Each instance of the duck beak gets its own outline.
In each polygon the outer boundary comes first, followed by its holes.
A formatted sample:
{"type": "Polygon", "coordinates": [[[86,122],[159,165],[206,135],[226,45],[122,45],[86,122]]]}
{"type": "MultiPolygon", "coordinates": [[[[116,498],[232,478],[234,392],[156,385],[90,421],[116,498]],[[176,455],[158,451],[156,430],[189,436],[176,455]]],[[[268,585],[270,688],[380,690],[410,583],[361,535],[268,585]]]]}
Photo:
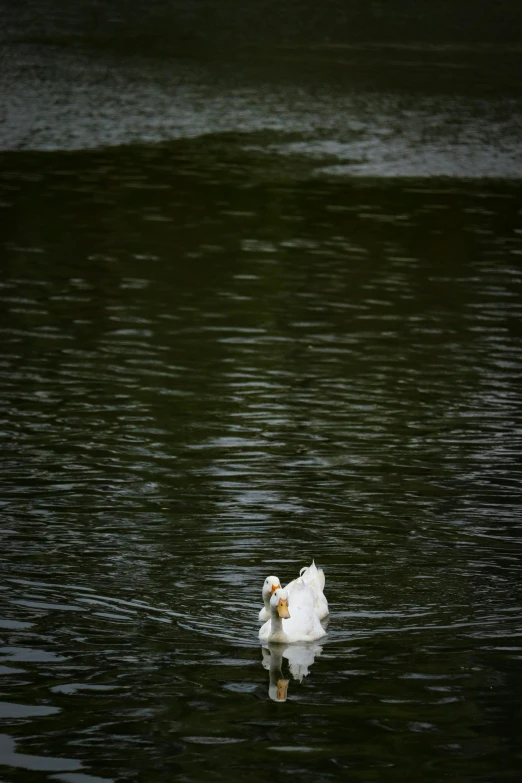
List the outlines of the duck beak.
{"type": "Polygon", "coordinates": [[[280,584],[275,584],[277,585],[272,585],[271,590],[271,594],[272,596],[276,589],[280,589],[280,584]]]}
{"type": "Polygon", "coordinates": [[[290,614],[288,608],[288,600],[280,598],[277,609],[280,618],[286,619],[290,618],[290,614]]]}

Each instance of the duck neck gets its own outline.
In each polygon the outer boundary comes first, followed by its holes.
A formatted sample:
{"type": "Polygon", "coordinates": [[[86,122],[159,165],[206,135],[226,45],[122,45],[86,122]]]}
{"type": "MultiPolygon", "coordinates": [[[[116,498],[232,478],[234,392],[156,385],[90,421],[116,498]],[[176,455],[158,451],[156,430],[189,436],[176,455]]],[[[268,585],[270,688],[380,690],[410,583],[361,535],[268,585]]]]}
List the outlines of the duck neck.
{"type": "Polygon", "coordinates": [[[275,609],[272,609],[271,616],[271,634],[273,635],[277,633],[283,633],[283,623],[282,619],[279,615],[276,607],[275,609]]]}
{"type": "Polygon", "coordinates": [[[264,608],[270,617],[271,611],[270,601],[271,595],[265,592],[263,592],[264,608]]]}

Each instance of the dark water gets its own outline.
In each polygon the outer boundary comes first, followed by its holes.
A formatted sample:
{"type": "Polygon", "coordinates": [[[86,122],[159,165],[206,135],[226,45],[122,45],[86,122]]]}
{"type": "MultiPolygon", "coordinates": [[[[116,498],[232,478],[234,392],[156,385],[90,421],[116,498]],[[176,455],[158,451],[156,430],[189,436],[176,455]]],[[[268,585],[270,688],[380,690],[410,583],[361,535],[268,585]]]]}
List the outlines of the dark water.
{"type": "Polygon", "coordinates": [[[231,158],[224,142],[68,154],[13,154],[4,158],[2,269],[2,714],[4,781],[54,779],[83,783],[94,779],[187,780],[278,776],[400,781],[420,773],[429,780],[515,780],[520,770],[521,561],[520,556],[521,346],[520,185],[492,182],[277,179],[253,159],[231,158]],[[270,571],[287,580],[313,556],[325,568],[332,615],[327,636],[302,682],[293,678],[283,657],[283,672],[290,680],[286,705],[268,699],[269,675],[256,636],[261,582],[270,571]]]}
{"type": "Polygon", "coordinates": [[[441,48],[426,57],[421,46],[309,57],[287,51],[256,69],[243,53],[241,64],[169,60],[165,54],[110,55],[98,40],[99,57],[79,46],[24,40],[9,27],[0,156],[0,438],[0,782],[5,783],[204,780],[393,781],[519,781],[520,773],[522,590],[521,538],[522,344],[521,105],[511,67],[519,50],[441,48]],[[257,636],[262,580],[271,572],[288,582],[312,557],[325,569],[331,613],[327,637],[312,648],[262,649],[257,636]],[[287,702],[274,704],[272,686],[288,678],[287,702]]]}

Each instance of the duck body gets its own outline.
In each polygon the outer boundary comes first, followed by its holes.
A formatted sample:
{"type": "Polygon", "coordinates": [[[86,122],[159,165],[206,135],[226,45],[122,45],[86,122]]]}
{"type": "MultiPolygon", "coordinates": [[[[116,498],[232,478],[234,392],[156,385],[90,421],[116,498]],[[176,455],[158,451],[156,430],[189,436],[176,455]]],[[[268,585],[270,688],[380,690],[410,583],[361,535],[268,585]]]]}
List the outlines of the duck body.
{"type": "Polygon", "coordinates": [[[313,593],[314,599],[314,610],[319,619],[321,620],[328,616],[329,612],[328,602],[324,594],[325,576],[323,569],[318,569],[314,560],[309,567],[302,568],[299,577],[291,582],[286,586],[286,590],[293,591],[296,585],[301,581],[310,587],[313,593]]]}
{"type": "MultiPolygon", "coordinates": [[[[304,584],[309,586],[313,592],[314,604],[314,611],[320,620],[324,619],[329,613],[329,609],[328,602],[324,594],[325,578],[324,571],[317,568],[314,560],[310,566],[300,569],[300,576],[288,584],[285,589],[290,595],[296,587],[304,584]]],[[[262,592],[264,605],[259,614],[259,622],[265,622],[271,618],[270,609],[270,600],[275,590],[281,586],[278,577],[274,576],[269,576],[265,581],[262,592]]]]}
{"type": "Polygon", "coordinates": [[[271,618],[261,628],[259,632],[259,638],[264,641],[287,644],[297,642],[311,642],[325,636],[325,631],[319,619],[314,610],[314,595],[311,586],[298,582],[290,593],[280,588],[275,589],[270,601],[271,618]]]}

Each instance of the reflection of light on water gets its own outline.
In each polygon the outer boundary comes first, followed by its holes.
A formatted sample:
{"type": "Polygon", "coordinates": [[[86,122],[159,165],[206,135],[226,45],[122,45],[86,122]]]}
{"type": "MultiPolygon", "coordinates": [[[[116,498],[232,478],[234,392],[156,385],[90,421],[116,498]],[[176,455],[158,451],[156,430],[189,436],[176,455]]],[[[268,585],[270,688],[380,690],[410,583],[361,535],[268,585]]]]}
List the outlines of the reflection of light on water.
{"type": "MultiPolygon", "coordinates": [[[[306,161],[318,173],[358,176],[399,176],[518,177],[522,167],[522,149],[519,144],[522,107],[518,99],[490,96],[486,99],[462,95],[392,93],[387,91],[373,92],[333,91],[326,83],[320,93],[293,83],[246,86],[224,76],[218,78],[202,65],[179,64],[165,69],[161,61],[142,59],[107,63],[86,54],[63,52],[49,70],[45,51],[36,48],[13,50],[5,62],[3,99],[5,107],[0,126],[0,149],[80,149],[136,143],[155,143],[227,133],[242,134],[226,143],[239,145],[243,153],[287,158],[290,165],[306,161]]],[[[145,220],[168,221],[168,216],[148,215],[145,220]]]]}
{"type": "Polygon", "coordinates": [[[286,701],[290,680],[284,677],[283,670],[283,659],[288,660],[288,669],[294,680],[301,682],[309,673],[309,669],[315,661],[315,657],[321,655],[322,647],[317,644],[306,645],[296,644],[285,645],[269,644],[262,647],[262,667],[269,672],[269,685],[268,694],[273,701],[282,702],[286,701]]]}

